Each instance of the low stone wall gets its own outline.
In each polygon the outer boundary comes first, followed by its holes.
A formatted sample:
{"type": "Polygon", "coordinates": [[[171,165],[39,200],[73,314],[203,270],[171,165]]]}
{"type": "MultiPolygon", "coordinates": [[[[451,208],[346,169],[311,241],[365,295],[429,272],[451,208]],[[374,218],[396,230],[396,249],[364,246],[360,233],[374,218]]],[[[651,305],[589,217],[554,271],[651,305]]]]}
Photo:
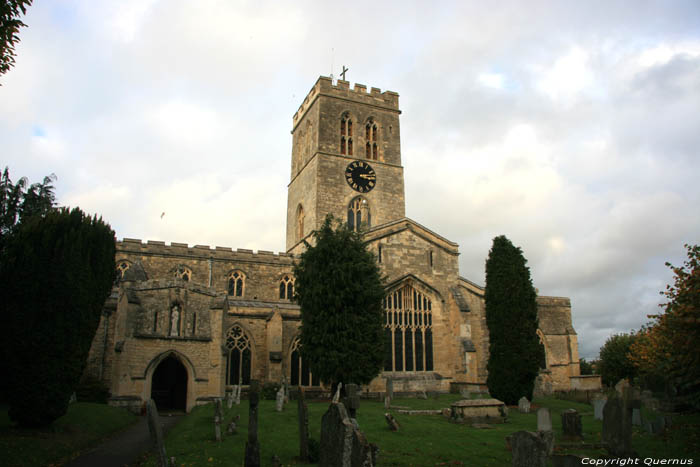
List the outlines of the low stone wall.
{"type": "Polygon", "coordinates": [[[602,380],[600,375],[580,375],[578,376],[570,376],[571,389],[576,390],[591,390],[596,391],[602,389],[602,380]]]}

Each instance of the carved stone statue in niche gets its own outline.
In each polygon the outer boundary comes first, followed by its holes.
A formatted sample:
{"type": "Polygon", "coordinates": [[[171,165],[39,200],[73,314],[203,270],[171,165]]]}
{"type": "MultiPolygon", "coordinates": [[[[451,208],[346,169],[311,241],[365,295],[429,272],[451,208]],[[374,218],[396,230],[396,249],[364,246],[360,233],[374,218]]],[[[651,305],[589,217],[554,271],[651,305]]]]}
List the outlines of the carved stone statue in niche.
{"type": "Polygon", "coordinates": [[[171,309],[171,329],[170,336],[179,336],[180,334],[179,330],[180,318],[180,306],[176,303],[171,309]]]}

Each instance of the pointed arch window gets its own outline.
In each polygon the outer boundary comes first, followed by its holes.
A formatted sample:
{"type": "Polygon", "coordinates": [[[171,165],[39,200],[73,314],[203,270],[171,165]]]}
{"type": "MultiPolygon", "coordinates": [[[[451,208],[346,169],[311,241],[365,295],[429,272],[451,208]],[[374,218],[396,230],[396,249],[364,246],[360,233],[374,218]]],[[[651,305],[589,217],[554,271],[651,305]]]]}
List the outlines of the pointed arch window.
{"type": "Polygon", "coordinates": [[[191,269],[183,265],[180,265],[176,268],[175,273],[175,277],[179,279],[183,280],[187,282],[191,281],[192,277],[192,273],[191,269]]]}
{"type": "Polygon", "coordinates": [[[353,155],[353,143],[352,139],[353,133],[353,123],[348,113],[346,113],[341,117],[340,128],[340,153],[344,155],[353,155]]]}
{"type": "Polygon", "coordinates": [[[320,386],[320,381],[318,376],[313,374],[307,363],[301,358],[300,349],[301,346],[299,337],[294,339],[291,349],[290,356],[290,382],[291,386],[320,386]]]}
{"type": "Polygon", "coordinates": [[[244,297],[245,281],[245,275],[240,271],[234,271],[229,274],[227,284],[228,295],[236,297],[244,297]]]}
{"type": "Polygon", "coordinates": [[[226,335],[225,344],[228,351],[226,369],[226,384],[231,385],[250,385],[252,366],[251,340],[243,330],[240,325],[235,325],[229,329],[226,335]]]}
{"type": "Polygon", "coordinates": [[[120,281],[124,279],[124,276],[131,266],[130,262],[125,260],[119,261],[116,267],[116,277],[117,281],[120,281]]]}
{"type": "Polygon", "coordinates": [[[279,286],[279,299],[292,300],[294,296],[294,279],[291,275],[285,274],[281,280],[279,286]]]}
{"type": "Polygon", "coordinates": [[[348,226],[350,230],[358,231],[362,228],[367,228],[371,226],[371,214],[368,201],[363,196],[356,196],[350,203],[348,207],[348,226]]]}
{"type": "Polygon", "coordinates": [[[366,159],[378,160],[378,128],[376,124],[373,119],[369,119],[365,126],[365,139],[366,143],[365,147],[366,151],[366,159]]]}
{"type": "Polygon", "coordinates": [[[433,371],[432,318],[432,302],[430,298],[418,291],[410,285],[405,286],[388,294],[384,299],[385,317],[385,371],[413,372],[426,371],[433,371]]]}

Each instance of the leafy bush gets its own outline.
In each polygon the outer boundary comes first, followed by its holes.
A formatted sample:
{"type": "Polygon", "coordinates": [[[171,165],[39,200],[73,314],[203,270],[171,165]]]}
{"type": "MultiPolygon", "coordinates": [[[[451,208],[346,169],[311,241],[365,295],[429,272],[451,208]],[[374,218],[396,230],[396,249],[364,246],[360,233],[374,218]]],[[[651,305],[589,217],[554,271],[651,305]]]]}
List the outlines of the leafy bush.
{"type": "Polygon", "coordinates": [[[633,379],[638,371],[629,357],[631,347],[635,339],[634,334],[625,334],[623,333],[610,336],[600,350],[599,364],[598,368],[602,378],[602,383],[608,386],[613,386],[620,380],[624,378],[633,379]]]}

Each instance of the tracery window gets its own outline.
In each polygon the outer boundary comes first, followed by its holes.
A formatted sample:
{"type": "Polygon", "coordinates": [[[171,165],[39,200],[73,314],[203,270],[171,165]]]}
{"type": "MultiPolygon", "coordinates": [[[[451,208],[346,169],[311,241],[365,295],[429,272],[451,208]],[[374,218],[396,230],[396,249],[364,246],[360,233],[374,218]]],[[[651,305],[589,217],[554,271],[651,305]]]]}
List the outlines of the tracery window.
{"type": "Polygon", "coordinates": [[[123,280],[125,274],[130,267],[131,265],[128,261],[124,260],[118,263],[116,267],[116,276],[117,280],[123,280]]]}
{"type": "Polygon", "coordinates": [[[388,294],[384,299],[385,317],[385,371],[403,371],[408,372],[433,371],[432,320],[432,302],[428,297],[409,285],[405,286],[388,294]]]}
{"type": "Polygon", "coordinates": [[[303,238],[304,230],[304,212],[303,208],[300,203],[297,208],[296,219],[296,240],[299,241],[303,238]]]}
{"type": "Polygon", "coordinates": [[[353,155],[353,145],[352,141],[353,131],[353,124],[352,120],[346,112],[341,118],[340,133],[340,150],[341,154],[353,155]]]}
{"type": "Polygon", "coordinates": [[[369,227],[371,224],[371,214],[368,201],[363,196],[356,196],[350,203],[348,207],[348,226],[350,230],[359,231],[361,227],[369,227]]]}
{"type": "Polygon", "coordinates": [[[175,273],[175,277],[179,279],[181,279],[188,282],[191,280],[192,276],[192,271],[188,267],[181,265],[179,265],[176,269],[175,273]]]}
{"type": "Polygon", "coordinates": [[[294,296],[294,278],[289,275],[285,275],[281,280],[279,286],[279,298],[281,299],[292,300],[294,296]]]}
{"type": "Polygon", "coordinates": [[[377,136],[378,130],[377,124],[371,118],[367,123],[365,127],[366,154],[367,159],[378,160],[378,148],[377,144],[378,142],[377,136]]]}
{"type": "Polygon", "coordinates": [[[228,295],[239,297],[244,296],[245,280],[245,275],[240,271],[234,271],[229,274],[227,284],[228,295]]]}
{"type": "Polygon", "coordinates": [[[249,385],[251,377],[251,365],[252,359],[250,339],[243,330],[240,325],[235,325],[229,329],[226,335],[225,344],[228,351],[226,369],[226,384],[231,385],[249,385]]]}
{"type": "Polygon", "coordinates": [[[308,365],[301,357],[299,349],[301,348],[300,340],[297,336],[293,342],[290,354],[290,382],[291,386],[320,386],[320,381],[318,376],[312,373],[308,365]]]}

